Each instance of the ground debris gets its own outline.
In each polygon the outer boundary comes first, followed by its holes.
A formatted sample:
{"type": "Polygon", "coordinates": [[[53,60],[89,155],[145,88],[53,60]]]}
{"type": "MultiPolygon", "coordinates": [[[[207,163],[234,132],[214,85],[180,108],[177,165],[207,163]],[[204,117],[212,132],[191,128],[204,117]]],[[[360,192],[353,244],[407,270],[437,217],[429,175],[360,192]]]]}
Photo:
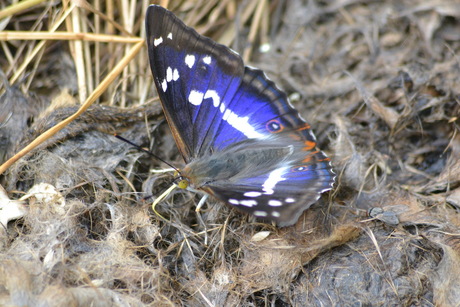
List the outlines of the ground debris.
{"type": "MultiPolygon", "coordinates": [[[[459,303],[460,231],[460,143],[458,135],[460,100],[460,7],[455,1],[441,0],[429,1],[275,1],[265,8],[262,1],[228,1],[214,6],[176,0],[168,7],[197,30],[242,52],[250,65],[263,69],[288,95],[315,132],[319,147],[331,157],[337,177],[337,186],[303,214],[295,226],[280,229],[257,221],[222,204],[207,202],[198,216],[194,209],[200,198],[189,192],[177,189],[155,208],[162,217],[151,211],[149,203],[173,183],[175,174],[149,171],[166,166],[113,137],[116,132],[179,167],[182,161],[155,97],[146,52],[139,54],[130,67],[84,115],[17,162],[0,176],[0,183],[6,192],[2,193],[0,211],[9,203],[20,204],[21,212],[1,218],[4,227],[0,247],[0,305],[81,306],[337,306],[452,306],[459,303]],[[28,191],[35,187],[45,187],[54,197],[40,197],[28,191]],[[265,16],[258,20],[253,14],[260,3],[265,16]]],[[[82,99],[122,57],[125,45],[87,41],[83,67],[74,58],[76,45],[53,39],[13,85],[8,83],[37,42],[14,40],[1,42],[0,67],[5,76],[0,101],[0,160],[5,161],[48,129],[76,112],[82,99]]],[[[124,37],[141,34],[145,2],[137,2],[136,19],[125,16],[127,6],[108,18],[117,22],[94,26],[93,12],[79,8],[86,29],[98,29],[124,37]],[[119,30],[127,19],[137,22],[119,30]]],[[[1,25],[7,31],[27,31],[52,24],[64,7],[38,6],[12,16],[1,25]]]]}

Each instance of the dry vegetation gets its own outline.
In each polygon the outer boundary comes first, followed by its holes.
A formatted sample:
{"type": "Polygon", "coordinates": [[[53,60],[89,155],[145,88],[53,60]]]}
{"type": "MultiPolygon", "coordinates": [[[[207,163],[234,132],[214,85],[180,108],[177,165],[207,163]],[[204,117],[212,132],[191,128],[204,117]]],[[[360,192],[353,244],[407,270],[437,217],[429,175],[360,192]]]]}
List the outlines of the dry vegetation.
{"type": "Polygon", "coordinates": [[[31,6],[20,6],[14,1],[0,1],[0,60],[2,96],[0,100],[0,165],[27,146],[20,159],[0,168],[0,248],[0,305],[12,306],[178,306],[458,306],[460,301],[460,217],[460,141],[458,133],[460,62],[460,3],[451,0],[355,1],[329,0],[250,1],[174,0],[162,3],[200,32],[236,49],[250,65],[264,69],[288,94],[315,131],[321,148],[331,156],[337,175],[337,186],[303,215],[295,226],[281,229],[257,221],[219,203],[208,202],[201,213],[204,223],[200,223],[194,210],[199,197],[188,192],[177,191],[156,208],[166,221],[151,212],[149,194],[155,198],[170,185],[173,174],[149,172],[166,166],[112,137],[115,131],[180,167],[182,162],[163,117],[154,88],[143,39],[146,1],[90,1],[20,1],[31,6]],[[80,108],[89,108],[71,122],[66,119],[80,108]],[[271,47],[268,52],[259,52],[267,44],[271,47]]]}

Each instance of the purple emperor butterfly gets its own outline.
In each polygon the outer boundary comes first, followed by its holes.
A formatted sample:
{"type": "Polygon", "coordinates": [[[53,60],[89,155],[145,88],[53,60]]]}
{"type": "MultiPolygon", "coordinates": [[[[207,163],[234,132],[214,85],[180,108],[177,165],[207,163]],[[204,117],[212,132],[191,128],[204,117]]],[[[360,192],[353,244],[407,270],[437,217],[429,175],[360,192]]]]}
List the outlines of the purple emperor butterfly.
{"type": "Polygon", "coordinates": [[[186,163],[179,175],[189,183],[191,188],[200,190],[240,210],[266,220],[275,221],[278,226],[287,226],[295,223],[303,211],[310,207],[322,193],[331,189],[335,179],[329,158],[316,147],[316,139],[309,126],[289,102],[286,94],[282,91],[259,70],[245,66],[240,56],[229,48],[199,34],[193,29],[187,26],[171,12],[157,5],[152,5],[147,9],[146,24],[148,51],[151,69],[164,112],[180,152],[186,163]]]}

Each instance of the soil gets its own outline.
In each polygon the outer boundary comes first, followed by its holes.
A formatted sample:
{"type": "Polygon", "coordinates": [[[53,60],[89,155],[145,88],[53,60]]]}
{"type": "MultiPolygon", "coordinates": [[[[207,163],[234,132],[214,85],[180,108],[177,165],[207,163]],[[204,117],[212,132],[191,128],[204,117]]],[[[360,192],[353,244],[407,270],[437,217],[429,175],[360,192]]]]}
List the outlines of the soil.
{"type": "MultiPolygon", "coordinates": [[[[337,179],[333,189],[323,195],[293,226],[280,228],[210,199],[198,213],[194,210],[202,195],[177,189],[152,210],[151,203],[174,182],[174,172],[155,171],[170,167],[114,137],[117,133],[179,168],[185,166],[162,112],[148,64],[147,49],[145,45],[84,113],[54,135],[48,137],[0,174],[0,306],[412,306],[458,306],[460,301],[460,237],[460,140],[458,133],[460,98],[460,2],[444,0],[424,1],[300,1],[169,1],[168,8],[197,31],[240,52],[246,64],[260,68],[284,91],[315,132],[319,146],[331,159],[337,179]]],[[[135,44],[127,40],[143,37],[146,2],[97,2],[45,3],[4,15],[6,3],[0,4],[0,66],[2,79],[0,105],[0,165],[75,112],[135,44]],[[62,16],[65,20],[58,27],[59,34],[87,33],[75,39],[57,35],[45,40],[62,16]]]]}

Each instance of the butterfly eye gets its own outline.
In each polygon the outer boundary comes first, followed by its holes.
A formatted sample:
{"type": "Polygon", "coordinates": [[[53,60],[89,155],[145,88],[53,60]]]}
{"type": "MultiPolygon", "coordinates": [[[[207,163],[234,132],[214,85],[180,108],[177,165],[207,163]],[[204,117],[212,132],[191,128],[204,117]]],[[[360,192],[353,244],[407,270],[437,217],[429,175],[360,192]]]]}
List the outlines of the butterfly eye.
{"type": "Polygon", "coordinates": [[[183,189],[186,189],[187,188],[189,184],[188,180],[184,179],[182,179],[180,180],[175,184],[180,188],[183,189]]]}
{"type": "Polygon", "coordinates": [[[174,176],[175,177],[174,182],[178,187],[182,189],[186,189],[189,185],[189,181],[186,179],[184,179],[178,171],[175,171],[174,176]]]}
{"type": "Polygon", "coordinates": [[[266,129],[271,133],[278,133],[284,130],[284,126],[281,124],[279,120],[277,120],[273,119],[275,120],[270,120],[266,125],[266,129]]]}

